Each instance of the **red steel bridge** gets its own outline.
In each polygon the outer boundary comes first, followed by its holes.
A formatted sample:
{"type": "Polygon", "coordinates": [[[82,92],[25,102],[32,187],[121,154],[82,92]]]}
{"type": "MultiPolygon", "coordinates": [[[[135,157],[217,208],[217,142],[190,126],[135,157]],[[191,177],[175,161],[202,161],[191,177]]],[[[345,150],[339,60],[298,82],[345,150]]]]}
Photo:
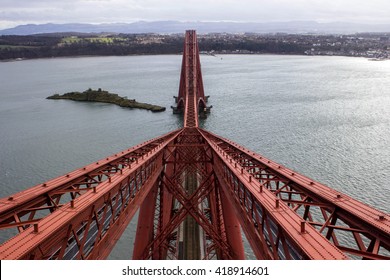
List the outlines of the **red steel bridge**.
{"type": "Polygon", "coordinates": [[[204,93],[196,32],[186,31],[179,90],[175,112],[182,111],[184,116],[184,127],[115,154],[69,173],[0,200],[0,230],[14,228],[15,235],[0,246],[0,259],[106,259],[135,214],[139,211],[132,259],[245,259],[242,237],[243,232],[257,259],[390,259],[390,216],[331,188],[311,179],[220,136],[199,128],[198,116],[208,111],[204,93]]]}

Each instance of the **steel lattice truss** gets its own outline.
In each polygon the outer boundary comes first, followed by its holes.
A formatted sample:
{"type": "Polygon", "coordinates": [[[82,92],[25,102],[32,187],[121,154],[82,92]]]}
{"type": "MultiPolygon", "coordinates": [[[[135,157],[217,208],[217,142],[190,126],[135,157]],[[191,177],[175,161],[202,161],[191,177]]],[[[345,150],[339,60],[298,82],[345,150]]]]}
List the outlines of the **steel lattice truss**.
{"type": "MultiPolygon", "coordinates": [[[[275,208],[287,207],[299,216],[302,229],[306,232],[309,225],[349,257],[368,259],[389,259],[390,254],[389,216],[384,213],[355,200],[347,195],[339,192],[312,180],[253,152],[246,149],[231,141],[205,131],[203,133],[223,159],[225,165],[221,171],[226,180],[226,184],[230,185],[232,193],[244,206],[247,215],[251,214],[253,218],[253,223],[258,224],[258,220],[264,211],[259,205],[253,205],[253,198],[244,182],[254,184],[258,194],[271,193],[274,198],[275,208]],[[239,176],[234,175],[239,169],[239,176]],[[232,171],[229,167],[234,166],[232,171]]],[[[271,232],[275,240],[280,230],[277,225],[271,232]]],[[[269,246],[277,244],[269,239],[265,242],[269,246]]]]}
{"type": "Polygon", "coordinates": [[[0,200],[0,231],[11,231],[11,238],[0,245],[0,259],[105,259],[138,210],[139,214],[132,259],[245,259],[241,230],[245,235],[257,259],[390,259],[390,216],[272,161],[229,140],[198,128],[198,115],[206,109],[196,32],[186,31],[179,93],[177,98],[178,108],[184,110],[184,128],[171,132],[29,189],[0,200]]]}

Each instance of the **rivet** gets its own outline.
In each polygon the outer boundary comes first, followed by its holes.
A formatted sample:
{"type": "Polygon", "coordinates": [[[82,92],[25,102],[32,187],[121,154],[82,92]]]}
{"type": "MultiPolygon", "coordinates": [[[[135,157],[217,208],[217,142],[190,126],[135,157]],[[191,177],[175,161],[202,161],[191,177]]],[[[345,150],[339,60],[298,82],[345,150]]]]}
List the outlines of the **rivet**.
{"type": "Polygon", "coordinates": [[[310,185],[314,185],[314,181],[313,183],[311,180],[310,185]]]}
{"type": "Polygon", "coordinates": [[[68,178],[71,176],[68,174],[65,176],[68,178]]]}
{"type": "Polygon", "coordinates": [[[290,174],[293,176],[296,174],[293,172],[290,174]]]}
{"type": "Polygon", "coordinates": [[[336,198],[341,198],[341,196],[342,195],[338,194],[337,193],[336,198]]]}

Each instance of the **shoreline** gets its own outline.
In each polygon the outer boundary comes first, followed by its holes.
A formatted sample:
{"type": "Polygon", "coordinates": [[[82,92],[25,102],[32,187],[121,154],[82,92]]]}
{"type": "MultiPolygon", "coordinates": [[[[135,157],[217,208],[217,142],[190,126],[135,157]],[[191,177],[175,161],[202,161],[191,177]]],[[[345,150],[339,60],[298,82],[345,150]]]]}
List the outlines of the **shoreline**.
{"type": "MultiPolygon", "coordinates": [[[[200,56],[212,56],[217,57],[222,55],[226,56],[233,55],[239,55],[258,56],[267,55],[288,56],[292,56],[315,57],[336,57],[357,58],[364,58],[370,61],[389,61],[390,58],[380,58],[363,56],[341,55],[333,54],[335,55],[319,54],[313,54],[315,55],[307,54],[299,54],[267,53],[220,53],[215,52],[212,54],[201,53],[200,56]]],[[[90,58],[113,57],[128,57],[151,56],[174,56],[183,55],[180,53],[175,54],[140,54],[118,55],[89,55],[67,56],[44,57],[36,58],[21,58],[0,60],[0,63],[13,62],[19,62],[31,60],[40,60],[61,59],[90,58]]]]}
{"type": "Polygon", "coordinates": [[[49,57],[29,58],[21,58],[0,60],[0,64],[2,62],[17,62],[31,60],[38,60],[42,59],[43,60],[58,59],[77,58],[89,58],[108,57],[129,57],[148,56],[157,56],[162,55],[166,56],[175,55],[183,55],[179,53],[175,54],[139,54],[119,55],[78,55],[72,56],[74,55],[66,56],[55,56],[49,57]]]}

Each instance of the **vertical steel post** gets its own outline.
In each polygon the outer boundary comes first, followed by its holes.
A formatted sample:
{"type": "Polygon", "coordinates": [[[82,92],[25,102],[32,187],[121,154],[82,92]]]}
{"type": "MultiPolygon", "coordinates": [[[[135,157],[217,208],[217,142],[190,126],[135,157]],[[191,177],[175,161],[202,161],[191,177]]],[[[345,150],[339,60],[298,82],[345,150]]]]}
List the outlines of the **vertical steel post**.
{"type": "Polygon", "coordinates": [[[233,254],[234,259],[241,260],[245,260],[245,256],[243,244],[242,239],[240,223],[235,214],[232,207],[223,192],[220,192],[220,197],[222,201],[223,218],[227,237],[227,241],[233,250],[233,254]]]}
{"type": "MultiPolygon", "coordinates": [[[[161,188],[160,201],[160,205],[156,206],[160,208],[158,225],[156,231],[156,235],[160,234],[168,224],[171,220],[173,201],[173,197],[171,193],[166,189],[164,182],[160,187],[161,188]]],[[[160,246],[154,246],[152,250],[153,250],[153,259],[158,259],[163,260],[167,258],[167,249],[169,241],[165,240],[160,246]]],[[[174,164],[165,164],[165,176],[170,177],[174,174],[174,164]]],[[[175,156],[169,155],[167,159],[169,161],[173,161],[175,156]]],[[[162,180],[166,180],[164,177],[162,180]]]]}
{"type": "Polygon", "coordinates": [[[156,200],[158,189],[158,180],[153,188],[142,203],[139,212],[137,228],[134,246],[133,253],[133,259],[137,260],[141,259],[141,257],[144,253],[147,246],[152,240],[154,236],[154,231],[153,227],[154,223],[154,216],[156,205],[156,200]]]}

